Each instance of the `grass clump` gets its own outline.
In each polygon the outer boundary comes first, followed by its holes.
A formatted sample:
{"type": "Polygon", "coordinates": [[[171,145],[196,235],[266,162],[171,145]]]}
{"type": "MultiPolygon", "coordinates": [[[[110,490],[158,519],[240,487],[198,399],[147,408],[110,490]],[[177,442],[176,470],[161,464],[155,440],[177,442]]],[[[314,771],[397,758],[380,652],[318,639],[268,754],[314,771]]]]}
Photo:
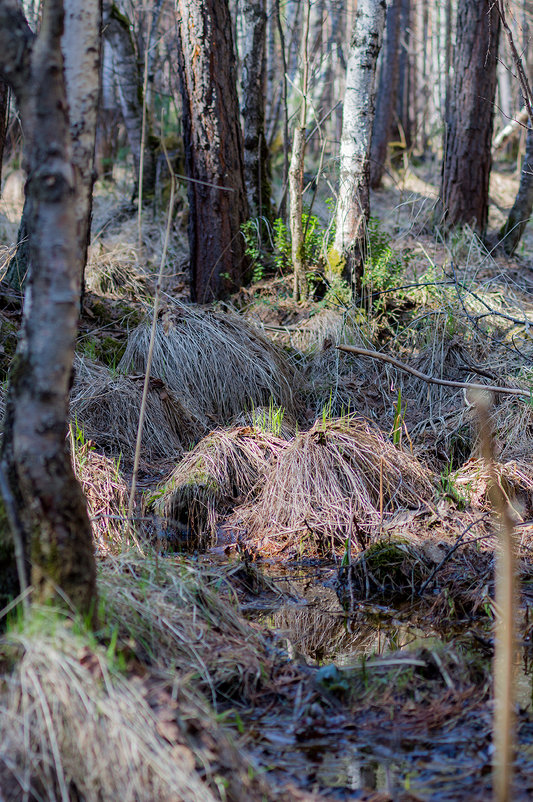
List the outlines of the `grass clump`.
{"type": "Polygon", "coordinates": [[[286,446],[286,442],[277,437],[250,426],[215,431],[202,440],[178,465],[152,504],[153,509],[159,514],[169,519],[170,527],[174,522],[185,528],[194,544],[206,545],[216,537],[217,523],[263,483],[267,473],[276,457],[286,446]]]}
{"type": "MultiPolygon", "coordinates": [[[[94,362],[77,357],[76,362],[76,379],[71,396],[70,415],[84,431],[86,438],[92,440],[98,449],[111,456],[123,456],[125,462],[133,462],[134,453],[144,379],[143,375],[134,377],[117,374],[94,362]]],[[[176,459],[204,433],[203,425],[194,414],[161,380],[151,379],[148,393],[142,445],[142,456],[145,461],[176,459]]]]}
{"type": "Polygon", "coordinates": [[[235,516],[246,529],[247,537],[256,543],[266,537],[274,550],[286,548],[290,543],[298,544],[306,554],[339,552],[348,537],[365,541],[380,523],[380,509],[385,514],[403,507],[416,507],[433,497],[433,488],[430,476],[411,455],[393,446],[376,427],[360,417],[353,415],[339,419],[317,421],[309,431],[299,434],[280,453],[269,474],[257,500],[236,511],[235,516]]]}
{"type": "Polygon", "coordinates": [[[89,640],[76,635],[68,622],[50,620],[55,613],[47,609],[33,625],[31,621],[21,631],[8,634],[0,643],[2,674],[0,700],[0,784],[8,799],[82,799],[86,802],[121,799],[125,802],[189,800],[193,802],[212,802],[217,798],[196,774],[194,755],[183,743],[179,751],[160,734],[157,713],[151,708],[143,681],[132,682],[110,667],[105,651],[89,640]],[[15,653],[18,658],[7,671],[15,653]]]}
{"type": "Polygon", "coordinates": [[[128,487],[115,460],[99,453],[95,449],[93,443],[85,438],[83,430],[71,423],[69,435],[70,439],[71,456],[75,473],[81,484],[86,499],[97,556],[102,556],[111,553],[118,553],[125,547],[126,519],[128,500],[128,487]]]}
{"type": "MultiPolygon", "coordinates": [[[[290,413],[296,414],[298,377],[283,353],[267,340],[262,333],[235,315],[202,309],[175,302],[163,315],[162,321],[157,325],[152,368],[152,375],[164,381],[170,389],[178,394],[181,402],[211,429],[215,425],[227,425],[246,408],[264,406],[270,403],[283,407],[290,413]]],[[[151,327],[147,322],[134,330],[130,336],[126,350],[119,366],[119,370],[141,372],[145,370],[151,327]]]]}

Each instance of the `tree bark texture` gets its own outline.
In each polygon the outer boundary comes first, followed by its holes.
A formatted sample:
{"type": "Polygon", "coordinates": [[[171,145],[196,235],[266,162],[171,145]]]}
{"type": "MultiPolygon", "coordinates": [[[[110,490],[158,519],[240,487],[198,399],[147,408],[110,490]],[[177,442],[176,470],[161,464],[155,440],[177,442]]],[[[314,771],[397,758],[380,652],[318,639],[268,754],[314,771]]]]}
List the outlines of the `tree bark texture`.
{"type": "Polygon", "coordinates": [[[227,0],[178,0],[179,60],[180,80],[183,103],[184,136],[189,200],[189,233],[191,276],[191,293],[194,301],[205,303],[220,298],[239,288],[247,277],[248,267],[244,242],[240,229],[249,215],[244,182],[243,148],[236,88],[234,47],[231,22],[227,0]]]}
{"type": "Polygon", "coordinates": [[[245,28],[242,59],[242,111],[244,135],[244,174],[249,210],[252,217],[270,217],[270,185],[269,156],[265,133],[265,98],[266,82],[265,67],[266,27],[267,21],[265,0],[250,1],[245,5],[244,12],[245,28]]]}
{"type": "MultiPolygon", "coordinates": [[[[143,100],[143,81],[130,28],[129,20],[119,10],[115,4],[104,0],[103,13],[103,32],[113,51],[113,67],[118,90],[121,111],[133,159],[136,178],[138,187],[140,173],[142,138],[143,100]]],[[[155,187],[156,169],[156,145],[149,118],[147,113],[143,161],[143,198],[153,196],[155,187]]]]}
{"type": "Polygon", "coordinates": [[[293,295],[295,300],[307,300],[307,281],[305,271],[304,236],[302,213],[303,213],[303,182],[306,129],[300,125],[295,128],[293,136],[292,150],[289,174],[290,208],[291,254],[294,273],[293,295]]]}
{"type": "Polygon", "coordinates": [[[508,255],[512,255],[515,251],[533,211],[533,128],[529,125],[526,141],[526,150],[522,166],[519,189],[514,204],[510,211],[506,223],[499,233],[504,250],[508,255]]]}
{"type": "MultiPolygon", "coordinates": [[[[31,270],[25,298],[21,336],[11,371],[1,459],[24,528],[26,556],[31,562],[31,582],[38,600],[59,599],[58,589],[83,613],[91,612],[95,599],[95,566],[91,529],[83,494],[74,474],[66,442],[68,395],[71,380],[81,285],[81,256],[77,242],[76,217],[76,188],[61,47],[63,4],[60,0],[45,0],[40,33],[34,40],[16,0],[0,0],[0,71],[15,92],[26,136],[28,171],[27,191],[33,213],[27,219],[31,270]]],[[[6,526],[0,531],[0,551],[5,557],[11,549],[6,526]]],[[[0,586],[5,575],[9,578],[10,559],[2,560],[0,586]]]]}
{"type": "Polygon", "coordinates": [[[0,80],[0,185],[1,183],[3,158],[8,121],[9,88],[7,84],[0,80]]]}
{"type": "Polygon", "coordinates": [[[101,0],[65,0],[65,19],[62,46],[69,111],[69,120],[76,185],[75,209],[78,251],[81,255],[80,268],[84,269],[89,241],[92,210],[92,197],[95,171],[94,166],[97,113],[100,90],[100,36],[102,21],[101,0]]]}
{"type": "Polygon", "coordinates": [[[376,109],[372,135],[370,169],[370,186],[375,188],[380,185],[384,170],[392,127],[394,108],[397,96],[399,80],[399,56],[401,0],[392,0],[387,10],[385,45],[376,101],[376,109]]]}
{"type": "Polygon", "coordinates": [[[464,0],[458,6],[456,44],[454,58],[454,75],[450,85],[449,116],[446,129],[445,148],[440,194],[445,220],[449,226],[465,224],[473,225],[480,234],[484,234],[488,216],[488,198],[496,80],[496,71],[500,21],[495,5],[491,0],[464,0]]]}
{"type": "Polygon", "coordinates": [[[366,229],[370,214],[369,167],[371,136],[374,117],[375,85],[376,66],[385,24],[386,0],[359,0],[357,9],[348,62],[343,114],[343,125],[340,154],[340,179],[336,227],[335,248],[338,254],[346,260],[345,273],[355,286],[362,274],[365,245],[366,229]]]}

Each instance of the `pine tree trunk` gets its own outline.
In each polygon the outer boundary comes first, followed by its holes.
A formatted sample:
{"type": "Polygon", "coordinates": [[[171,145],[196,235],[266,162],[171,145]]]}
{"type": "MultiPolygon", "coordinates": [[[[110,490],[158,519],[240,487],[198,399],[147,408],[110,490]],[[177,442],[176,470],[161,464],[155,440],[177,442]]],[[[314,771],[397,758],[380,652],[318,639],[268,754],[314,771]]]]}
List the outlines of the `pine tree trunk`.
{"type": "Polygon", "coordinates": [[[243,238],[240,229],[249,215],[244,182],[243,150],[235,76],[235,61],[231,22],[227,0],[178,0],[179,30],[179,69],[183,104],[184,134],[189,200],[189,233],[191,276],[191,293],[194,301],[205,303],[220,298],[239,288],[247,278],[248,266],[243,238]]]}
{"type": "Polygon", "coordinates": [[[392,126],[394,107],[397,96],[399,77],[399,53],[401,0],[393,0],[387,9],[386,32],[384,54],[376,101],[376,109],[372,136],[370,170],[370,186],[375,188],[380,185],[384,170],[392,126]]]}
{"type": "Polygon", "coordinates": [[[500,21],[495,5],[489,0],[464,0],[459,5],[457,15],[457,32],[454,62],[454,76],[450,87],[449,116],[447,123],[443,169],[440,194],[445,220],[449,226],[465,224],[473,225],[481,235],[485,232],[488,216],[488,194],[491,163],[491,150],[496,82],[496,71],[500,21]]]}
{"type": "MultiPolygon", "coordinates": [[[[29,178],[26,189],[33,213],[27,219],[31,271],[25,300],[21,335],[12,367],[2,448],[2,463],[23,529],[24,549],[31,563],[31,581],[37,600],[68,598],[84,615],[95,611],[95,567],[91,528],[82,490],[74,475],[66,443],[68,398],[76,336],[83,259],[78,246],[76,222],[76,188],[61,47],[63,4],[60,0],[47,0],[43,8],[41,30],[35,42],[19,7],[13,0],[1,0],[0,5],[0,70],[15,92],[25,134],[29,178]]],[[[0,532],[0,586],[13,578],[12,542],[4,520],[0,532]]]]}
{"type": "Polygon", "coordinates": [[[265,64],[266,28],[267,20],[264,0],[248,0],[244,9],[245,28],[242,61],[242,111],[244,134],[244,173],[250,216],[270,218],[270,177],[268,148],[265,135],[265,64]]]}
{"type": "Polygon", "coordinates": [[[345,275],[356,289],[362,274],[365,246],[366,229],[370,214],[369,166],[371,135],[374,118],[375,83],[376,64],[381,44],[385,22],[386,0],[359,0],[357,10],[349,57],[344,102],[340,160],[340,178],[335,245],[335,250],[345,261],[345,275]]]}

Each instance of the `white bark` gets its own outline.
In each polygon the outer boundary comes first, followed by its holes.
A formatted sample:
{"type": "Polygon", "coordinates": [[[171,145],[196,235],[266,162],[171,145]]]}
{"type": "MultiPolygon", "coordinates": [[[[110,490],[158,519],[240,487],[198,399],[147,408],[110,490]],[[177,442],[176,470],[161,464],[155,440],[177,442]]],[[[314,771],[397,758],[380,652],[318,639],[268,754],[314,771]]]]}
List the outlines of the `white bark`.
{"type": "Polygon", "coordinates": [[[82,265],[84,264],[90,231],[90,225],[94,176],[94,158],[99,90],[100,38],[101,22],[100,0],[65,0],[65,15],[62,48],[64,60],[65,78],[69,110],[70,129],[73,152],[72,156],[77,186],[75,212],[77,231],[77,243],[82,255],[82,265]]]}
{"type": "Polygon", "coordinates": [[[372,129],[374,116],[376,63],[382,41],[385,22],[386,0],[359,0],[357,9],[348,62],[344,103],[340,158],[340,181],[337,214],[335,249],[349,261],[363,251],[366,226],[370,214],[369,191],[369,159],[372,129]]]}

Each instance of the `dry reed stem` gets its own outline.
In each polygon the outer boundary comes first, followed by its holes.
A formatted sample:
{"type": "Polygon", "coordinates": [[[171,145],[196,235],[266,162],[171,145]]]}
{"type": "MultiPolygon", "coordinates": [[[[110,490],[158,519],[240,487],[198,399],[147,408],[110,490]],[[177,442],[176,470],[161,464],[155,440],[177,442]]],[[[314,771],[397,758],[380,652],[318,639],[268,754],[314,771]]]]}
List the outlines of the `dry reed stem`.
{"type": "Polygon", "coordinates": [[[499,802],[509,802],[513,797],[513,769],[516,741],[515,705],[516,701],[515,672],[518,656],[516,613],[518,609],[518,592],[516,574],[516,548],[514,526],[507,497],[502,490],[494,465],[493,439],[489,414],[492,398],[487,394],[476,397],[476,407],[479,418],[481,450],[491,482],[489,491],[493,508],[498,512],[500,528],[500,548],[497,552],[495,576],[495,613],[494,684],[494,700],[493,741],[494,745],[493,766],[493,797],[499,802]]]}

